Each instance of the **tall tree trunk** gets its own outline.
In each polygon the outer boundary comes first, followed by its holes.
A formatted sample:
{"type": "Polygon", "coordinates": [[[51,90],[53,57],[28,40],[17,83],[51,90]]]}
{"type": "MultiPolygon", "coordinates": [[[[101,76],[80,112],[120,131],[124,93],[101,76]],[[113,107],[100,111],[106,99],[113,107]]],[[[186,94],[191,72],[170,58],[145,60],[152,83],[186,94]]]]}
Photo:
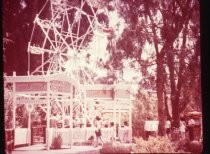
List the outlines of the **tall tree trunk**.
{"type": "Polygon", "coordinates": [[[158,105],[158,114],[159,124],[159,128],[158,135],[163,136],[165,135],[165,126],[166,116],[165,112],[164,95],[164,67],[163,54],[157,54],[157,60],[156,58],[157,68],[157,78],[156,82],[158,105]]]}
{"type": "Polygon", "coordinates": [[[165,50],[167,47],[168,46],[163,46],[163,47],[159,53],[158,42],[158,38],[155,27],[153,16],[152,16],[150,11],[148,11],[148,14],[152,24],[151,29],[152,29],[153,37],[153,41],[156,54],[157,73],[156,86],[157,95],[158,105],[158,118],[159,122],[158,129],[158,135],[163,136],[164,136],[166,132],[165,131],[165,126],[166,116],[165,109],[164,92],[164,71],[165,73],[164,66],[164,60],[165,50]]]}
{"type": "Polygon", "coordinates": [[[170,49],[167,53],[167,61],[169,69],[170,86],[171,88],[171,97],[172,113],[172,117],[173,121],[172,123],[173,127],[178,128],[179,126],[179,102],[177,101],[176,94],[177,91],[176,90],[175,76],[174,71],[175,73],[174,62],[174,56],[172,52],[172,48],[170,48],[170,49]]]}
{"type": "Polygon", "coordinates": [[[179,70],[177,76],[178,74],[177,81],[177,85],[176,82],[175,71],[175,67],[174,51],[172,47],[168,50],[167,54],[168,60],[167,58],[167,62],[169,69],[170,75],[169,73],[170,78],[171,90],[171,97],[172,111],[172,115],[173,121],[172,123],[173,127],[178,128],[179,128],[180,122],[180,97],[183,80],[183,71],[185,66],[184,61],[184,57],[186,56],[183,56],[186,51],[185,50],[186,44],[187,26],[187,22],[186,24],[183,31],[183,38],[182,43],[181,52],[179,56],[179,70]]]}
{"type": "MultiPolygon", "coordinates": [[[[166,112],[167,119],[171,119],[172,118],[170,114],[168,104],[168,100],[166,88],[164,88],[164,99],[166,112]]],[[[166,79],[166,78],[165,77],[165,79],[166,79]]]]}

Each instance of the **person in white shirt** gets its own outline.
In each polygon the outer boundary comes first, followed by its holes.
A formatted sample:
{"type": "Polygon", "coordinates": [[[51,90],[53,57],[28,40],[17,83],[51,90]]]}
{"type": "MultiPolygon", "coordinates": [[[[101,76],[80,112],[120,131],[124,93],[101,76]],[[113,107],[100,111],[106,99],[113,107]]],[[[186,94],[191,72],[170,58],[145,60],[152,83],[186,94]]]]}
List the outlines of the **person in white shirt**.
{"type": "Polygon", "coordinates": [[[102,136],[101,129],[102,123],[101,122],[101,118],[97,116],[95,119],[95,123],[96,127],[95,132],[96,138],[96,142],[95,147],[97,147],[99,143],[99,139],[101,142],[103,147],[103,143],[104,143],[101,136],[102,136]]]}
{"type": "Polygon", "coordinates": [[[185,139],[185,132],[186,128],[185,123],[182,119],[180,122],[179,132],[180,130],[180,139],[183,140],[185,139]]]}
{"type": "Polygon", "coordinates": [[[168,137],[170,137],[171,125],[171,123],[169,119],[165,122],[166,133],[168,137]]]}
{"type": "Polygon", "coordinates": [[[191,117],[190,118],[188,121],[188,125],[189,133],[190,141],[193,141],[194,139],[194,134],[193,130],[195,123],[194,119],[191,117]]]}
{"type": "Polygon", "coordinates": [[[124,124],[123,139],[123,141],[127,143],[128,141],[129,143],[129,129],[127,121],[125,121],[124,124]]]}
{"type": "Polygon", "coordinates": [[[115,127],[114,122],[111,122],[110,125],[111,131],[110,138],[111,142],[114,142],[115,140],[116,131],[115,127]]]}

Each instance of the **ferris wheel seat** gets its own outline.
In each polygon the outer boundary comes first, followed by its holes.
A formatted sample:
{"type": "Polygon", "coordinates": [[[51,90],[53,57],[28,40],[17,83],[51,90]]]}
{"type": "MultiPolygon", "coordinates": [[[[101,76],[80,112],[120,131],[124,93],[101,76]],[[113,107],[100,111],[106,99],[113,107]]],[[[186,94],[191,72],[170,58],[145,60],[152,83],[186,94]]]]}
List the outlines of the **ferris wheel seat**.
{"type": "Polygon", "coordinates": [[[43,50],[39,47],[33,46],[29,46],[28,51],[29,52],[33,54],[42,54],[43,52],[43,50]]]}

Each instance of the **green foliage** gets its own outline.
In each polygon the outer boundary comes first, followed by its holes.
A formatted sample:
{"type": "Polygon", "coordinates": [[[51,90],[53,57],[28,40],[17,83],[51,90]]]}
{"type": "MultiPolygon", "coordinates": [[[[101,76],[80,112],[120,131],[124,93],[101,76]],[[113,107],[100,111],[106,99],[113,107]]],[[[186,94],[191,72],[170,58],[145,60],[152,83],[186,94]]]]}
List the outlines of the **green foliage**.
{"type": "Polygon", "coordinates": [[[35,122],[35,121],[39,123],[43,121],[45,118],[46,114],[43,110],[42,108],[37,105],[32,106],[34,107],[31,113],[31,120],[35,122]]]}
{"type": "Polygon", "coordinates": [[[199,20],[199,1],[190,0],[188,1],[182,0],[178,1],[174,0],[170,1],[147,1],[143,0],[133,1],[121,0],[122,4],[118,8],[120,14],[128,25],[124,30],[120,38],[117,43],[117,48],[124,51],[124,57],[135,58],[141,66],[140,70],[143,77],[147,77],[147,67],[152,65],[153,60],[156,64],[156,76],[151,84],[154,86],[148,86],[151,80],[143,79],[140,87],[152,87],[156,88],[158,100],[158,110],[160,125],[160,134],[164,134],[164,127],[163,125],[166,114],[165,113],[164,90],[170,91],[170,96],[172,107],[172,115],[174,126],[178,127],[179,121],[179,116],[180,112],[183,112],[186,107],[194,109],[197,108],[201,109],[200,67],[200,44],[198,43],[200,39],[199,20]],[[146,53],[146,44],[149,44],[153,46],[153,54],[145,59],[143,58],[142,53],[146,53]]]}
{"type": "Polygon", "coordinates": [[[143,137],[145,136],[144,127],[145,120],[149,120],[147,119],[153,120],[157,119],[157,110],[156,97],[156,93],[152,94],[152,93],[143,92],[139,91],[137,95],[136,101],[134,101],[134,110],[132,116],[132,126],[133,136],[140,137],[140,136],[143,137]]]}
{"type": "Polygon", "coordinates": [[[26,128],[28,127],[28,119],[29,117],[28,112],[26,108],[26,105],[22,104],[18,104],[16,108],[16,125],[17,127],[26,128]]]}
{"type": "Polygon", "coordinates": [[[5,92],[4,90],[4,115],[5,119],[4,117],[5,127],[6,129],[11,128],[12,128],[12,115],[13,117],[12,112],[12,107],[11,92],[6,88],[4,88],[5,92]]]}
{"type": "Polygon", "coordinates": [[[175,144],[176,150],[177,151],[181,152],[182,150],[182,152],[187,151],[189,151],[189,140],[185,139],[183,140],[179,140],[175,141],[174,146],[175,144]]]}
{"type": "Polygon", "coordinates": [[[101,154],[105,154],[110,153],[108,154],[115,153],[127,153],[125,154],[131,153],[131,145],[119,143],[105,143],[102,148],[100,152],[101,154]]]}
{"type": "Polygon", "coordinates": [[[58,135],[54,137],[52,143],[51,148],[54,149],[61,149],[62,141],[62,139],[61,134],[58,134],[58,135]]]}
{"type": "Polygon", "coordinates": [[[202,153],[203,147],[203,146],[202,142],[198,141],[193,141],[189,143],[188,147],[190,152],[197,153],[202,153]]]}
{"type": "Polygon", "coordinates": [[[135,143],[132,147],[132,151],[135,153],[175,153],[176,151],[176,147],[173,142],[172,143],[168,137],[163,137],[157,136],[159,137],[149,137],[148,141],[147,141],[142,138],[135,138],[136,144],[135,143]]]}
{"type": "Polygon", "coordinates": [[[190,152],[197,153],[201,153],[203,147],[202,146],[202,142],[196,141],[190,142],[187,140],[179,140],[174,142],[170,140],[167,136],[162,136],[152,137],[150,136],[148,140],[144,140],[143,138],[135,138],[135,144],[132,145],[132,152],[137,153],[186,153],[190,152]]]}
{"type": "Polygon", "coordinates": [[[4,112],[5,116],[5,127],[6,129],[11,128],[12,128],[12,115],[13,117],[12,112],[12,104],[9,102],[8,101],[5,105],[5,114],[4,112]]]}

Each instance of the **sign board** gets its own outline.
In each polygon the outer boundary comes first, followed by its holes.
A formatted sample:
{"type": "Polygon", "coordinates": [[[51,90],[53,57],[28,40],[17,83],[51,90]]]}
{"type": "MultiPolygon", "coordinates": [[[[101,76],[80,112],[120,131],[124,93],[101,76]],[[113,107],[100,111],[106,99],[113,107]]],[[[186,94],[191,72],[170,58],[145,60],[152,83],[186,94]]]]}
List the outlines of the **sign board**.
{"type": "Polygon", "coordinates": [[[147,131],[158,131],[158,129],[159,121],[154,121],[156,120],[152,121],[147,120],[149,121],[145,121],[144,130],[147,131]]]}
{"type": "Polygon", "coordinates": [[[38,91],[47,91],[47,82],[19,82],[14,84],[16,84],[16,92],[23,92],[38,91]]]}
{"type": "Polygon", "coordinates": [[[107,98],[111,99],[116,98],[126,99],[130,99],[130,94],[128,90],[122,90],[121,89],[117,90],[113,91],[115,90],[86,90],[86,98],[107,98]]]}
{"type": "Polygon", "coordinates": [[[55,92],[66,92],[70,93],[71,91],[71,84],[70,83],[65,81],[61,81],[53,80],[54,81],[50,81],[50,90],[54,91],[55,92]]]}
{"type": "Polygon", "coordinates": [[[115,92],[115,98],[120,98],[129,99],[130,97],[130,92],[127,90],[117,89],[115,92]]]}
{"type": "Polygon", "coordinates": [[[114,108],[114,103],[116,105],[116,109],[119,110],[119,109],[122,110],[129,110],[130,109],[130,105],[129,100],[127,103],[121,102],[116,102],[118,103],[109,102],[111,103],[107,102],[102,104],[100,104],[100,107],[104,110],[113,110],[114,108]]]}
{"type": "Polygon", "coordinates": [[[47,102],[47,100],[41,99],[34,99],[22,98],[18,98],[16,101],[17,104],[46,104],[47,102]]]}
{"type": "Polygon", "coordinates": [[[86,90],[86,98],[111,98],[112,99],[114,95],[114,91],[112,90],[86,90]]]}

